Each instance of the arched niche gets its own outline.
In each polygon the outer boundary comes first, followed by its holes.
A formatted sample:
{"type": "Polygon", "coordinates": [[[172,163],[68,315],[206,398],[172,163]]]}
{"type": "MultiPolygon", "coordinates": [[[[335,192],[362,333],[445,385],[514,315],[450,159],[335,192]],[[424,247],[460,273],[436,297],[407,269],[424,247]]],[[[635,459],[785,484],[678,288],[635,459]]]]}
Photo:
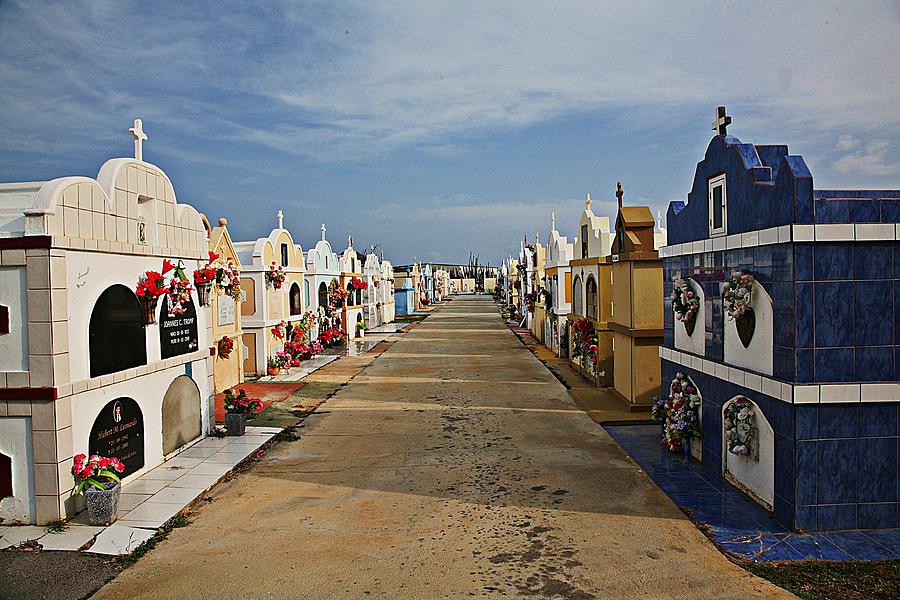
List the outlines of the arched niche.
{"type": "Polygon", "coordinates": [[[302,299],[300,287],[295,281],[291,286],[289,292],[289,311],[291,316],[300,315],[302,312],[302,299]]]}
{"type": "MultiPolygon", "coordinates": [[[[698,421],[698,428],[702,433],[703,397],[702,392],[690,376],[682,373],[678,373],[681,377],[682,390],[687,384],[695,390],[693,394],[686,394],[685,399],[690,395],[696,395],[698,403],[695,409],[698,421]]],[[[690,453],[697,461],[702,462],[702,436],[690,441],[690,453]]],[[[676,385],[679,381],[678,376],[670,382],[669,389],[669,398],[673,398],[677,391],[676,385]]]]}
{"type": "Polygon", "coordinates": [[[89,348],[90,376],[95,377],[121,371],[146,364],[147,360],[145,329],[145,319],[141,305],[132,290],[123,285],[116,284],[108,288],[99,296],[92,310],[89,326],[89,348]]]}
{"type": "Polygon", "coordinates": [[[583,310],[581,277],[577,275],[573,281],[573,314],[580,316],[584,316],[583,310]]]}
{"type": "Polygon", "coordinates": [[[163,455],[169,455],[189,442],[199,437],[202,433],[201,400],[199,388],[189,375],[181,375],[171,382],[163,398],[162,405],[162,433],[163,455]]]}
{"type": "Polygon", "coordinates": [[[674,329],[674,342],[677,349],[686,351],[701,356],[705,355],[706,328],[705,323],[705,294],[701,286],[691,278],[683,278],[699,302],[698,311],[696,315],[693,332],[689,336],[686,326],[673,315],[674,329]]]}
{"type": "Polygon", "coordinates": [[[144,432],[144,421],[141,409],[134,399],[127,397],[119,397],[107,403],[95,418],[88,442],[89,453],[109,457],[116,457],[125,464],[125,471],[120,475],[124,477],[141,469],[145,465],[144,432]]]}
{"type": "Polygon", "coordinates": [[[596,280],[594,279],[593,275],[588,275],[585,285],[585,316],[591,319],[597,320],[598,316],[598,309],[597,286],[596,280]]]}
{"type": "Polygon", "coordinates": [[[326,284],[323,282],[319,284],[318,293],[318,301],[319,307],[326,307],[328,303],[328,289],[326,284]]]}
{"type": "Polygon", "coordinates": [[[773,375],[774,335],[774,305],[772,299],[759,281],[754,281],[749,308],[753,309],[755,319],[755,328],[749,345],[745,347],[738,334],[736,321],[730,318],[724,312],[724,362],[768,375],[773,375]]]}
{"type": "Polygon", "coordinates": [[[745,396],[738,395],[723,404],[721,421],[722,455],[722,473],[724,478],[750,496],[768,510],[772,510],[774,498],[774,431],[758,404],[745,396]],[[754,431],[756,448],[751,450],[748,454],[735,454],[730,451],[726,433],[728,425],[725,416],[729,408],[738,400],[746,402],[753,411],[752,424],[754,431]]]}

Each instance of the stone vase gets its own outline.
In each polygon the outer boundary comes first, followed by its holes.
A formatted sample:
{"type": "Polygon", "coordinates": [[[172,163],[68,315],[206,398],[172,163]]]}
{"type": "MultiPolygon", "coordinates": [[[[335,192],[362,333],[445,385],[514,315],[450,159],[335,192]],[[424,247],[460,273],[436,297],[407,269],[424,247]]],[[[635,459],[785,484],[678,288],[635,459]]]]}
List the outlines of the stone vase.
{"type": "Polygon", "coordinates": [[[118,507],[119,496],[121,487],[118,482],[106,483],[103,490],[91,487],[86,489],[84,493],[90,523],[94,525],[108,525],[115,521],[118,507]]]}
{"type": "Polygon", "coordinates": [[[750,308],[746,308],[744,313],[736,318],[735,321],[736,329],[740,340],[744,347],[747,348],[751,342],[755,331],[755,326],[756,320],[754,311],[750,308]]]}
{"type": "Polygon", "coordinates": [[[145,324],[151,325],[156,323],[156,319],[155,314],[159,297],[146,295],[139,298],[144,312],[145,320],[145,324]]]}
{"type": "Polygon", "coordinates": [[[196,284],[197,295],[200,306],[205,307],[210,305],[210,295],[212,284],[210,283],[202,283],[200,284],[196,284]]]}
{"type": "Polygon", "coordinates": [[[225,427],[228,436],[242,436],[245,432],[247,416],[245,413],[226,413],[225,418],[225,427]]]}

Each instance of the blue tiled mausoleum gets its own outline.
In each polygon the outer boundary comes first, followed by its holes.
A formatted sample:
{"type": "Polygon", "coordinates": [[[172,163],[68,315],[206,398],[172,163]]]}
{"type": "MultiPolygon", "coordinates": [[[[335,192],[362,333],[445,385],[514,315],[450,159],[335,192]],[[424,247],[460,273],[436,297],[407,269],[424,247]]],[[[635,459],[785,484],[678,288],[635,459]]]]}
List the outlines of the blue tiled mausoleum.
{"type": "Polygon", "coordinates": [[[900,191],[814,190],[813,178],[802,157],[789,155],[787,146],[744,144],[720,128],[697,167],[687,202],[673,201],[667,210],[668,246],[662,248],[666,294],[680,278],[699,299],[699,310],[692,333],[674,314],[672,298],[666,298],[661,395],[668,398],[677,372],[689,378],[701,396],[702,434],[697,453],[705,469],[717,472],[771,511],[787,527],[811,531],[900,527],[900,306],[900,191]],[[723,410],[737,397],[744,397],[753,409],[755,447],[748,455],[735,454],[726,449],[723,410]],[[751,308],[756,324],[727,316],[722,285],[735,273],[752,277],[751,308]]]}

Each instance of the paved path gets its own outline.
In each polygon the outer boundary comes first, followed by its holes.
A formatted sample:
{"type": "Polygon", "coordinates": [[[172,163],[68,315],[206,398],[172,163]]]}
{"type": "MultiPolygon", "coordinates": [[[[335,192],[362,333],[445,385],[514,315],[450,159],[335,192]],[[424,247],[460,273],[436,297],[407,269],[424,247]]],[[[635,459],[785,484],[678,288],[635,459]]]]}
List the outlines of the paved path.
{"type": "Polygon", "coordinates": [[[602,430],[577,408],[564,388],[502,323],[491,300],[461,297],[439,309],[371,363],[305,422],[299,442],[282,442],[260,464],[216,492],[189,527],[174,530],[169,539],[100,591],[100,598],[420,598],[521,597],[578,599],[643,597],[744,598],[790,597],[787,593],[728,562],[602,430]]]}

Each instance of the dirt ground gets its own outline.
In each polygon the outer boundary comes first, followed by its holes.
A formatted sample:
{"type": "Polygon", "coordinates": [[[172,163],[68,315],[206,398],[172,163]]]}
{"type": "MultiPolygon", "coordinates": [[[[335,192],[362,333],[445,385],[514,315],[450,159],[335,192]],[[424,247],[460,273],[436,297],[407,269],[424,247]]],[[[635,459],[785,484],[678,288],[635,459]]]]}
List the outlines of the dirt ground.
{"type": "Polygon", "coordinates": [[[300,440],[278,444],[256,466],[211,494],[213,499],[192,516],[193,524],[173,531],[167,540],[99,591],[97,598],[451,598],[474,597],[609,598],[777,598],[791,595],[729,562],[626,455],[573,401],[562,384],[505,328],[490,298],[461,298],[436,310],[377,358],[338,361],[347,372],[329,376],[353,378],[301,425],[300,440]]]}

